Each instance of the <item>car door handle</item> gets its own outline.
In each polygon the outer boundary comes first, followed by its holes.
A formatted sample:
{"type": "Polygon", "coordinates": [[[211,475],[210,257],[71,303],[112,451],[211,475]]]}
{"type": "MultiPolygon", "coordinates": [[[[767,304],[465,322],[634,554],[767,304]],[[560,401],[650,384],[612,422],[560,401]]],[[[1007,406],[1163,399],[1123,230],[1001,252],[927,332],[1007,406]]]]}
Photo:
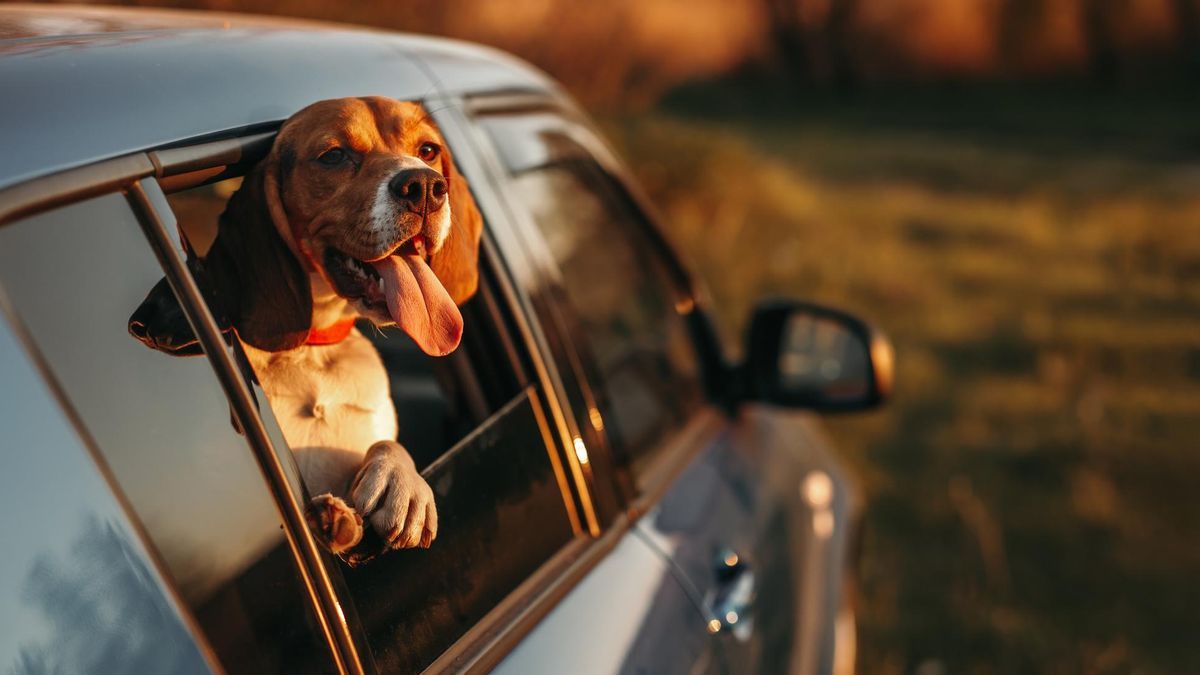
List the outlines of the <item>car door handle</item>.
{"type": "Polygon", "coordinates": [[[752,611],[757,591],[755,574],[748,561],[730,548],[720,551],[714,566],[715,583],[706,595],[705,605],[710,614],[709,627],[711,632],[716,633],[728,631],[740,640],[747,640],[753,629],[752,611]]]}

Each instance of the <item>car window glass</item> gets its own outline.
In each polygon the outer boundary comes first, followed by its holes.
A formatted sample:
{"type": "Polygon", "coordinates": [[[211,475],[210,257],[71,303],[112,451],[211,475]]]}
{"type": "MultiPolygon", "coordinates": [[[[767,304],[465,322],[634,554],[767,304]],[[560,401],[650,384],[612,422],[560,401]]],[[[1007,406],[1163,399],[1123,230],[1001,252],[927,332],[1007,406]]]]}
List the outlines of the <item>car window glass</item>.
{"type": "Polygon", "coordinates": [[[162,273],[123,197],[111,195],[45,213],[0,229],[0,281],[128,498],[184,598],[208,636],[224,668],[230,672],[327,672],[333,669],[324,639],[306,602],[307,595],[281,531],[279,515],[244,439],[233,430],[228,402],[205,358],[166,358],[129,337],[125,321],[162,273]]]}
{"type": "Polygon", "coordinates": [[[539,156],[530,150],[506,153],[516,199],[525,207],[542,234],[561,275],[562,287],[576,321],[573,340],[584,355],[585,380],[600,383],[594,391],[599,417],[585,422],[602,424],[618,461],[630,466],[638,478],[652,462],[657,446],[701,403],[696,361],[684,320],[675,310],[673,293],[666,268],[646,234],[645,217],[622,187],[580,146],[565,134],[550,131],[519,116],[488,118],[483,126],[507,147],[544,145],[547,162],[533,167],[515,160],[539,156]]]}
{"type": "Polygon", "coordinates": [[[542,232],[562,273],[564,287],[577,313],[608,393],[607,399],[623,444],[635,459],[643,457],[666,430],[686,412],[694,379],[694,357],[690,354],[685,327],[674,311],[673,303],[654,262],[620,229],[629,217],[599,181],[602,176],[587,163],[566,163],[525,173],[516,179],[516,186],[542,232]]]}
{"type": "Polygon", "coordinates": [[[20,540],[20,546],[8,546],[0,559],[0,672],[12,674],[165,672],[191,675],[210,672],[201,647],[195,642],[171,594],[165,591],[151,560],[75,428],[0,311],[0,448],[6,449],[0,461],[0,531],[20,540]]]}
{"type": "MultiPolygon", "coordinates": [[[[464,322],[462,344],[449,356],[434,358],[423,353],[409,337],[395,327],[379,329],[364,319],[356,327],[370,340],[383,363],[398,424],[399,437],[435,493],[439,520],[438,535],[431,548],[393,551],[354,568],[331,556],[329,565],[343,591],[349,617],[365,634],[371,657],[381,672],[417,672],[434,660],[576,534],[563,493],[564,478],[552,459],[552,446],[542,409],[542,393],[531,384],[497,292],[496,270],[484,256],[478,292],[460,308],[464,322]]],[[[204,256],[214,237],[216,219],[242,180],[237,178],[167,195],[180,232],[196,255],[204,256]]],[[[260,411],[270,426],[275,423],[271,403],[258,388],[260,411]]]]}

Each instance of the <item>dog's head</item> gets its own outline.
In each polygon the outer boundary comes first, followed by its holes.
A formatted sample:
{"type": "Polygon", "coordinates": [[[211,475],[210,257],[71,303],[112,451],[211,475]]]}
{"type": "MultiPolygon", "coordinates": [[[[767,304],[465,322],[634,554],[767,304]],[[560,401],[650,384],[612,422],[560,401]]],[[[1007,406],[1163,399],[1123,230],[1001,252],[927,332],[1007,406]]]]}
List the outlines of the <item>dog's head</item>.
{"type": "MultiPolygon", "coordinates": [[[[282,351],[305,344],[311,331],[355,315],[366,316],[378,325],[399,325],[428,353],[441,356],[457,348],[463,321],[457,307],[475,292],[481,219],[465,182],[456,169],[443,139],[421,106],[379,97],[324,100],[299,111],[283,125],[268,156],[254,168],[222,214],[217,237],[206,257],[193,265],[199,280],[206,283],[228,324],[244,342],[263,350],[282,351]]],[[[177,353],[181,338],[156,331],[149,322],[164,323],[149,305],[162,304],[152,293],[129,321],[131,333],[150,346],[177,353]]]]}

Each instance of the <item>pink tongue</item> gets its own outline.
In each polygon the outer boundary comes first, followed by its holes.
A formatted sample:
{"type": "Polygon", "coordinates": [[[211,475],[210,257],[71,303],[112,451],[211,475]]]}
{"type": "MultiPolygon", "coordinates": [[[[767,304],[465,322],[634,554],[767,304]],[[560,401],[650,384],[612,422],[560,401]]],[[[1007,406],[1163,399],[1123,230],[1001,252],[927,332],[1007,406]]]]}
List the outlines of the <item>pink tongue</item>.
{"type": "Polygon", "coordinates": [[[396,324],[412,337],[422,350],[433,357],[451,353],[459,344],[463,329],[463,320],[456,305],[427,263],[419,255],[393,255],[371,264],[382,278],[389,312],[396,324]]]}

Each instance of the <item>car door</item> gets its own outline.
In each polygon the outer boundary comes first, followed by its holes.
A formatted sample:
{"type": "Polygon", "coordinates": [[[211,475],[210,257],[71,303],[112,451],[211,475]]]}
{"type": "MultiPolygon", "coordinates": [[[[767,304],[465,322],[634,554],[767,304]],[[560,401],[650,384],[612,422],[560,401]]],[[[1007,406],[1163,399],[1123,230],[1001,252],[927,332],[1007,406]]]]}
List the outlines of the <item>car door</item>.
{"type": "Polygon", "coordinates": [[[714,404],[721,400],[720,373],[713,372],[711,338],[687,277],[654,226],[611,155],[576,112],[550,101],[478,101],[473,109],[481,144],[488,145],[504,177],[503,188],[524,234],[523,245],[549,281],[532,293],[567,393],[567,402],[589,455],[601,458],[622,509],[637,520],[636,533],[671,565],[702,621],[691,627],[642,624],[650,640],[695,629],[706,633],[693,662],[708,670],[735,672],[815,672],[829,669],[832,658],[832,620],[836,609],[846,492],[810,418],[751,408],[731,416],[714,404]]]}

